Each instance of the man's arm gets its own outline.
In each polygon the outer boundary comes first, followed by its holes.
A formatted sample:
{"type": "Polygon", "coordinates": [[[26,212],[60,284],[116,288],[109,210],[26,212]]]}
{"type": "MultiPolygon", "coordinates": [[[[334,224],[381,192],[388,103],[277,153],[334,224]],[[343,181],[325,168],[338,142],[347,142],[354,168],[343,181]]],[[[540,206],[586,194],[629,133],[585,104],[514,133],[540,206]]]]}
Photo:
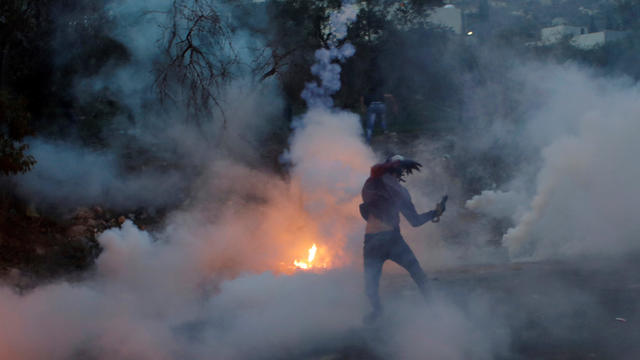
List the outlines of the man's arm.
{"type": "Polygon", "coordinates": [[[417,227],[422,225],[427,222],[437,217],[439,214],[437,210],[433,210],[429,211],[419,214],[415,208],[414,204],[412,203],[411,198],[408,192],[405,188],[401,188],[401,193],[399,197],[399,210],[408,221],[413,227],[417,227]]]}

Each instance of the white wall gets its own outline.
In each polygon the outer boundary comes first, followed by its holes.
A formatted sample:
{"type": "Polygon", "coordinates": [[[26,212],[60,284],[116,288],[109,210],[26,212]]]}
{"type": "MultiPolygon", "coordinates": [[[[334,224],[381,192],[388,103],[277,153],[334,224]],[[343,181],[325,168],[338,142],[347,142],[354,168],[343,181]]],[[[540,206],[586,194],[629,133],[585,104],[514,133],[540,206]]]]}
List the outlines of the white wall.
{"type": "Polygon", "coordinates": [[[543,45],[549,45],[560,41],[563,37],[568,36],[574,36],[587,33],[587,27],[581,26],[557,25],[559,26],[550,27],[541,29],[541,40],[543,45]]]}
{"type": "Polygon", "coordinates": [[[626,36],[627,34],[626,32],[607,30],[603,31],[575,36],[571,41],[571,44],[578,48],[585,49],[592,49],[603,45],[608,42],[616,41],[626,36]]]}

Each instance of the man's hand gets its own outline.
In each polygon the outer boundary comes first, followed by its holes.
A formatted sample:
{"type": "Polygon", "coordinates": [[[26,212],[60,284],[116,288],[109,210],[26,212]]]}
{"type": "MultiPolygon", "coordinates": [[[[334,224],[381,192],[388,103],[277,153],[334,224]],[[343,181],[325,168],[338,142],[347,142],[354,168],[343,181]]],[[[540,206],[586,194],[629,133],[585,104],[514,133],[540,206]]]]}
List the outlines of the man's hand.
{"type": "Polygon", "coordinates": [[[440,221],[440,217],[444,212],[446,209],[446,202],[448,199],[448,195],[444,195],[442,199],[436,206],[437,207],[433,210],[435,211],[435,216],[432,222],[436,223],[440,221]]]}

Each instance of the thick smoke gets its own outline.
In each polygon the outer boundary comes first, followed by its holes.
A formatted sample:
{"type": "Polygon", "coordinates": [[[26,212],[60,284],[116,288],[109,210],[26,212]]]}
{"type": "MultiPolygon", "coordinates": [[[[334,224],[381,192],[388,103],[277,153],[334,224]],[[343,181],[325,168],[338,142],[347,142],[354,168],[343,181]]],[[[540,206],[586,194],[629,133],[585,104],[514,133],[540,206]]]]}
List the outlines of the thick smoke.
{"type": "MultiPolygon", "coordinates": [[[[251,165],[251,140],[234,134],[265,120],[264,94],[229,91],[227,116],[232,117],[229,144],[220,151],[201,144],[193,130],[168,126],[166,138],[173,134],[178,153],[188,163],[205,168],[182,209],[169,215],[164,228],[151,234],[126,221],[120,228],[109,229],[97,237],[104,250],[96,262],[95,271],[79,282],[47,284],[20,296],[5,288],[0,289],[0,357],[25,359],[114,358],[118,359],[293,358],[333,355],[359,336],[364,304],[360,265],[363,223],[357,212],[360,188],[376,156],[363,142],[358,115],[330,107],[329,96],[339,88],[339,65],[332,62],[345,60],[354,48],[345,46],[322,50],[313,71],[321,79],[320,92],[308,99],[311,110],[297,120],[285,159],[292,165],[287,180],[251,165]],[[317,264],[335,268],[321,273],[294,272],[292,260],[303,257],[314,242],[319,246],[317,264]]],[[[41,170],[24,182],[25,191],[50,201],[99,202],[111,199],[122,205],[169,198],[182,178],[155,174],[123,175],[113,155],[78,148],[72,145],[34,140],[34,150],[41,149],[41,170]],[[70,178],[86,184],[87,190],[81,195],[71,192],[70,178]],[[58,195],[51,195],[51,187],[60,188],[58,195]]],[[[424,350],[439,358],[455,358],[473,352],[475,358],[489,358],[496,348],[481,332],[482,314],[472,309],[472,321],[466,318],[465,310],[444,300],[437,300],[432,310],[425,310],[416,292],[397,297],[390,305],[401,317],[389,320],[389,329],[382,332],[387,341],[364,339],[364,345],[381,356],[401,358],[424,358],[424,350]],[[454,334],[459,341],[449,341],[454,334]]],[[[343,10],[331,18],[336,40],[344,35],[343,23],[353,17],[343,10]]],[[[137,139],[147,140],[146,127],[135,129],[137,139]]]]}
{"type": "Polygon", "coordinates": [[[132,205],[150,207],[166,206],[174,203],[181,198],[180,192],[185,191],[181,174],[173,170],[166,171],[154,170],[133,174],[125,172],[121,167],[115,154],[105,151],[97,151],[71,144],[34,139],[30,144],[32,153],[38,158],[38,165],[29,173],[19,177],[17,184],[19,193],[39,205],[65,204],[69,206],[78,206],[90,204],[105,204],[114,208],[125,208],[132,205]],[[157,196],[157,194],[168,194],[169,196],[157,196]]]}
{"type": "MultiPolygon", "coordinates": [[[[268,272],[257,275],[241,275],[212,289],[206,285],[212,283],[197,261],[199,248],[188,244],[202,239],[181,239],[171,243],[154,241],[150,234],[139,230],[129,221],[120,228],[107,231],[98,238],[105,249],[96,266],[96,276],[89,281],[75,284],[55,284],[37,288],[25,296],[19,296],[5,288],[0,290],[0,313],[4,321],[0,331],[0,357],[30,359],[106,358],[129,359],[222,358],[245,359],[282,357],[295,358],[335,353],[345,339],[352,342],[353,330],[360,325],[363,300],[359,274],[348,270],[336,270],[320,274],[306,273],[283,277],[268,272]]],[[[400,316],[388,320],[389,341],[368,341],[364,343],[382,354],[397,358],[419,359],[427,352],[440,359],[457,359],[473,353],[474,358],[490,358],[489,353],[505,344],[481,328],[487,314],[481,297],[472,297],[475,303],[468,313],[444,299],[438,299],[428,308],[416,303],[417,294],[401,296],[390,303],[391,312],[400,316]]]]}
{"type": "Polygon", "coordinates": [[[201,175],[203,165],[224,157],[230,157],[248,164],[260,164],[260,142],[268,135],[272,125],[282,112],[282,102],[275,87],[269,83],[251,87],[248,81],[240,80],[230,84],[221,98],[225,105],[225,116],[231,118],[223,136],[218,136],[220,129],[215,123],[207,123],[197,126],[179,121],[170,122],[171,118],[178,119],[180,114],[167,113],[168,118],[159,118],[157,123],[132,124],[125,130],[107,135],[110,143],[103,149],[90,148],[73,142],[36,138],[30,140],[31,149],[38,162],[32,171],[14,178],[19,193],[38,207],[50,207],[54,205],[60,209],[84,206],[100,205],[115,209],[128,209],[140,207],[158,207],[175,206],[187,197],[196,178],[201,175]]]}
{"type": "Polygon", "coordinates": [[[338,10],[331,13],[329,20],[329,26],[330,40],[332,44],[345,38],[347,34],[348,27],[357,17],[359,10],[358,6],[354,5],[349,1],[343,1],[342,6],[338,10]]]}
{"type": "MultiPolygon", "coordinates": [[[[124,66],[106,66],[97,74],[87,78],[79,78],[74,81],[76,95],[82,100],[85,94],[90,94],[107,89],[111,95],[116,97],[117,101],[124,104],[132,111],[139,121],[146,116],[153,117],[157,114],[148,113],[155,99],[151,90],[155,80],[154,67],[154,62],[162,57],[161,43],[169,19],[167,15],[170,9],[170,2],[160,0],[140,1],[129,1],[114,0],[105,3],[104,11],[112,23],[110,36],[124,45],[129,55],[129,61],[124,66]]],[[[65,48],[58,49],[60,56],[64,56],[65,48]]]]}
{"type": "MultiPolygon", "coordinates": [[[[109,20],[105,28],[111,31],[108,35],[122,44],[128,53],[127,63],[105,64],[97,74],[79,75],[74,79],[72,92],[79,103],[94,102],[96,94],[106,94],[119,105],[120,109],[102,130],[103,145],[88,146],[73,137],[72,129],[64,138],[54,139],[39,137],[28,140],[38,161],[33,171],[13,178],[20,194],[38,208],[57,208],[62,211],[79,206],[99,205],[117,210],[129,210],[140,207],[158,207],[175,206],[186,199],[195,180],[202,174],[203,164],[211,163],[217,158],[231,157],[236,160],[257,166],[261,162],[261,143],[273,128],[283,127],[282,104],[277,84],[273,81],[263,81],[257,85],[245,68],[234,67],[229,81],[215,89],[219,105],[197,119],[184,120],[191,110],[178,98],[160,103],[157,94],[157,65],[168,61],[162,47],[170,25],[171,1],[110,1],[105,4],[104,12],[109,20]]],[[[255,48],[257,40],[241,32],[228,35],[237,46],[234,54],[239,62],[250,63],[249,48],[255,48]]],[[[60,58],[67,56],[68,49],[61,45],[57,52],[60,58]]],[[[60,44],[67,44],[62,38],[75,35],[60,30],[60,44]]],[[[179,94],[178,84],[170,83],[168,91],[179,94]]],[[[59,27],[64,28],[69,20],[61,16],[59,27]]],[[[188,7],[196,5],[185,0],[180,6],[188,7]]],[[[228,10],[221,5],[217,9],[223,15],[228,10]]]]}
{"type": "MultiPolygon", "coordinates": [[[[291,165],[288,177],[277,176],[254,165],[257,155],[252,143],[265,129],[245,134],[279,110],[279,100],[264,94],[269,90],[250,92],[247,83],[235,83],[224,96],[231,134],[222,149],[209,146],[193,128],[168,126],[160,137],[177,146],[174,156],[200,169],[185,205],[167,218],[165,227],[153,234],[139,229],[129,221],[98,236],[103,249],[93,272],[80,282],[43,285],[21,296],[0,287],[0,358],[53,359],[298,358],[333,355],[350,340],[361,343],[382,358],[489,359],[506,354],[510,335],[503,320],[505,300],[478,292],[460,295],[436,291],[426,307],[414,289],[382,293],[390,314],[371,338],[353,339],[370,334],[360,328],[365,306],[360,259],[364,224],[357,213],[360,188],[377,156],[364,144],[357,115],[332,107],[331,95],[339,88],[340,65],[355,48],[337,43],[346,29],[334,23],[335,47],[319,50],[313,72],[321,81],[309,85],[305,91],[310,110],[295,122],[289,150],[282,158],[291,165]],[[318,245],[318,262],[333,269],[319,273],[295,271],[292,260],[303,258],[313,243],[318,245]]],[[[510,218],[514,225],[503,240],[514,256],[525,249],[539,257],[636,249],[631,237],[638,228],[631,219],[639,173],[632,156],[640,150],[634,142],[637,87],[594,78],[573,67],[530,66],[512,75],[523,81],[525,94],[539,94],[537,112],[527,113],[520,139],[525,149],[539,149],[542,164],[534,180],[529,177],[531,165],[526,163],[514,179],[499,189],[489,189],[467,202],[468,208],[495,218],[510,218]]],[[[24,181],[27,192],[50,201],[101,202],[110,199],[122,206],[168,200],[184,185],[179,172],[122,175],[113,155],[34,140],[34,150],[41,149],[42,172],[33,171],[33,180],[24,181]],[[72,193],[71,178],[90,185],[86,194],[72,193]],[[59,195],[52,196],[49,187],[60,188],[59,195]]],[[[462,196],[458,185],[450,177],[448,160],[427,144],[411,153],[426,166],[421,174],[410,177],[408,185],[419,210],[431,209],[445,192],[453,199],[440,225],[411,229],[403,223],[407,238],[427,268],[451,264],[460,254],[444,245],[440,239],[463,238],[472,241],[483,235],[478,232],[451,234],[463,213],[453,200],[462,196]]],[[[158,138],[145,127],[136,129],[136,139],[149,143],[158,138]]],[[[344,11],[329,18],[349,23],[344,11]]],[[[494,135],[505,135],[505,130],[496,124],[494,135]]],[[[203,130],[216,136],[216,128],[203,130]]]]}
{"type": "Polygon", "coordinates": [[[523,145],[532,144],[534,149],[539,149],[542,163],[534,179],[528,178],[528,172],[524,171],[502,191],[487,191],[468,201],[467,206],[494,216],[509,216],[515,225],[504,234],[503,241],[512,257],[529,257],[540,258],[596,254],[614,255],[639,250],[634,237],[638,230],[637,222],[631,220],[638,192],[636,184],[640,178],[640,170],[633,158],[640,150],[633,136],[639,130],[635,115],[638,111],[638,87],[623,79],[614,80],[596,77],[574,66],[534,66],[528,66],[516,74],[528,89],[534,89],[539,97],[531,100],[540,103],[538,109],[527,116],[520,140],[523,145]],[[535,188],[526,187],[528,183],[535,183],[535,188]]]}
{"type": "Polygon", "coordinates": [[[486,294],[477,292],[471,294],[461,303],[453,296],[441,296],[436,292],[426,306],[417,299],[402,298],[391,301],[388,309],[395,314],[393,318],[385,319],[385,323],[388,339],[377,344],[378,351],[384,358],[403,359],[424,359],[425,357],[433,359],[494,359],[508,352],[509,331],[502,319],[505,310],[491,304],[492,298],[486,294]]]}
{"type": "Polygon", "coordinates": [[[527,200],[523,195],[514,191],[496,191],[486,190],[466,202],[466,207],[474,211],[481,212],[492,217],[499,218],[509,218],[518,219],[522,217],[525,210],[523,208],[527,200]]]}
{"type": "MultiPolygon", "coordinates": [[[[288,356],[299,347],[303,349],[334,339],[335,334],[360,322],[361,289],[358,273],[341,270],[320,275],[301,273],[288,277],[274,275],[293,271],[293,259],[304,257],[312,243],[318,242],[318,260],[329,266],[347,266],[351,258],[347,247],[362,225],[354,213],[359,186],[373,157],[361,141],[357,116],[336,110],[317,109],[304,116],[295,132],[289,155],[294,166],[290,180],[286,181],[272,174],[249,168],[245,157],[256,152],[246,150],[255,134],[234,135],[265,120],[272,106],[268,106],[242,91],[229,91],[227,116],[232,117],[230,146],[219,150],[193,143],[195,136],[187,129],[177,132],[174,126],[167,133],[176,136],[179,154],[190,155],[185,161],[208,168],[196,186],[196,194],[183,209],[170,215],[165,229],[153,234],[142,231],[128,221],[119,228],[106,231],[97,238],[104,250],[96,262],[95,273],[79,283],[42,286],[21,297],[5,287],[0,295],[1,326],[0,357],[27,359],[110,358],[127,359],[220,358],[246,358],[288,356]]],[[[53,202],[77,203],[108,200],[113,205],[144,204],[145,195],[150,203],[176,195],[173,182],[182,179],[164,174],[123,175],[113,154],[85,150],[72,145],[34,140],[34,148],[40,155],[40,168],[22,178],[22,189],[33,196],[53,202]]],[[[118,10],[115,2],[111,8],[120,17],[127,18],[141,9],[118,10]]],[[[128,93],[126,81],[117,91],[126,96],[143,91],[135,86],[128,93]]],[[[115,85],[123,79],[136,79],[138,71],[115,77],[115,85]]],[[[145,34],[146,25],[139,25],[131,34],[145,34]]],[[[145,128],[138,129],[138,139],[145,139],[145,128]]],[[[130,105],[138,110],[139,96],[130,105]]]]}
{"type": "Polygon", "coordinates": [[[42,287],[23,297],[17,296],[5,289],[0,297],[3,318],[1,355],[5,358],[40,359],[65,359],[70,357],[160,359],[184,358],[254,358],[265,351],[275,354],[287,347],[308,339],[316,339],[355,321],[353,293],[345,292],[341,294],[325,290],[341,282],[344,289],[355,289],[353,278],[338,275],[322,276],[306,274],[292,278],[276,277],[270,274],[242,277],[224,284],[212,294],[206,291],[201,265],[193,261],[196,256],[184,241],[173,243],[156,243],[148,233],[140,231],[128,221],[121,229],[108,230],[98,238],[106,250],[97,263],[95,279],[75,285],[60,284],[42,287]],[[343,310],[329,312],[329,308],[343,310]]]}
{"type": "Polygon", "coordinates": [[[312,73],[320,78],[320,83],[316,82],[307,83],[302,94],[303,99],[306,101],[309,107],[314,107],[321,106],[329,108],[333,106],[333,99],[330,97],[339,90],[341,85],[340,80],[340,75],[341,69],[340,65],[333,62],[335,60],[343,61],[355,53],[355,48],[349,42],[339,47],[332,47],[328,49],[318,49],[315,54],[316,62],[311,69],[312,73]]]}

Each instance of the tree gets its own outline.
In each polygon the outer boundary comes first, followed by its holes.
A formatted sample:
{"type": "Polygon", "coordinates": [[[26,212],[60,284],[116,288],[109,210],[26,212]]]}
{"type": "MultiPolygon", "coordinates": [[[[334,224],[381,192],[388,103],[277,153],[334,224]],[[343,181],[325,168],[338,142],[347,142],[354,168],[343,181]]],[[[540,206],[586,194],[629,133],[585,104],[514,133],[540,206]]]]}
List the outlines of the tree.
{"type": "Polygon", "coordinates": [[[36,105],[42,97],[42,87],[38,87],[46,76],[38,76],[43,67],[44,59],[41,55],[45,52],[47,36],[45,30],[49,24],[47,12],[48,1],[8,0],[0,2],[0,171],[4,176],[29,171],[35,163],[33,156],[27,154],[28,145],[22,142],[25,136],[32,134],[30,126],[31,118],[31,112],[28,108],[37,109],[36,105]]]}
{"type": "Polygon", "coordinates": [[[616,0],[617,10],[621,25],[623,30],[640,30],[640,4],[635,0],[616,0]]]}
{"type": "MultiPolygon", "coordinates": [[[[232,41],[232,33],[227,22],[220,14],[215,1],[209,0],[174,0],[171,9],[168,14],[170,20],[166,30],[166,36],[164,43],[165,62],[156,69],[158,74],[156,84],[162,100],[171,99],[175,101],[184,101],[192,114],[193,119],[199,119],[199,115],[215,106],[222,111],[218,92],[222,87],[233,75],[233,67],[239,64],[238,56],[232,41]]],[[[223,125],[227,125],[223,112],[223,125]]]]}
{"type": "MultiPolygon", "coordinates": [[[[314,80],[309,70],[314,61],[314,53],[318,48],[328,46],[327,30],[325,25],[331,11],[339,9],[342,4],[339,0],[284,0],[266,2],[266,11],[269,16],[269,22],[263,27],[246,24],[254,33],[259,34],[265,39],[265,48],[258,52],[261,56],[256,59],[255,68],[260,78],[277,77],[280,81],[285,94],[296,110],[305,108],[300,96],[306,82],[314,80]]],[[[362,91],[367,88],[365,72],[376,72],[374,59],[379,56],[385,32],[395,27],[402,27],[406,28],[424,25],[425,15],[431,7],[442,4],[442,0],[412,0],[408,1],[392,0],[357,1],[360,10],[356,21],[350,25],[346,40],[356,45],[356,55],[344,65],[350,70],[343,72],[343,90],[335,95],[336,103],[343,106],[352,107],[356,105],[362,91]],[[359,65],[351,67],[354,62],[359,65]]]]}
{"type": "Polygon", "coordinates": [[[18,99],[11,95],[5,91],[0,91],[0,172],[4,175],[12,175],[29,171],[36,162],[33,156],[25,153],[28,149],[28,145],[22,142],[25,136],[33,134],[28,124],[31,116],[26,110],[26,102],[24,98],[18,99]]]}

